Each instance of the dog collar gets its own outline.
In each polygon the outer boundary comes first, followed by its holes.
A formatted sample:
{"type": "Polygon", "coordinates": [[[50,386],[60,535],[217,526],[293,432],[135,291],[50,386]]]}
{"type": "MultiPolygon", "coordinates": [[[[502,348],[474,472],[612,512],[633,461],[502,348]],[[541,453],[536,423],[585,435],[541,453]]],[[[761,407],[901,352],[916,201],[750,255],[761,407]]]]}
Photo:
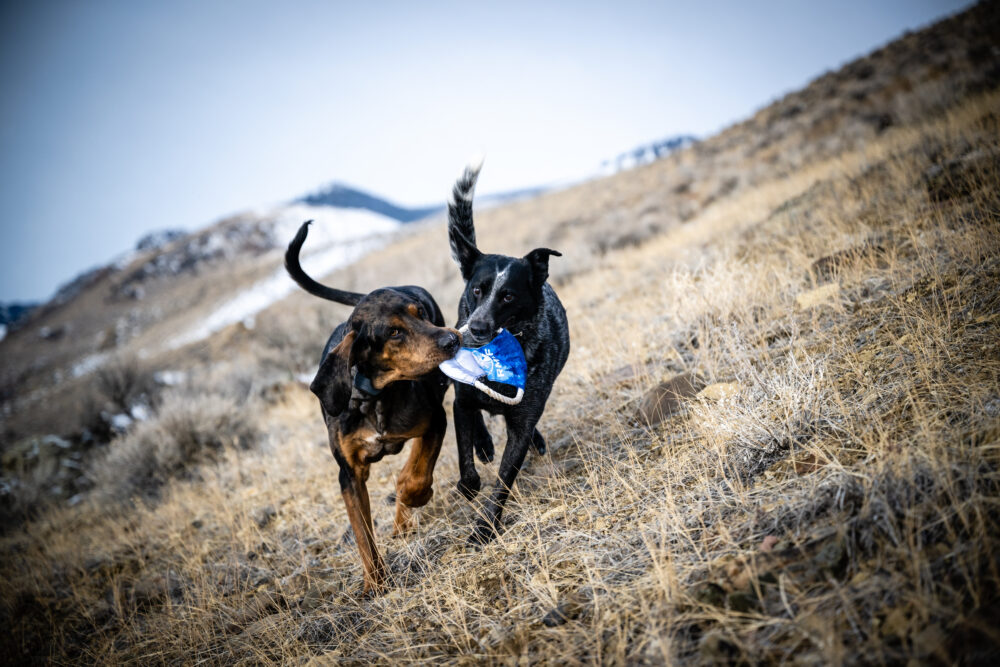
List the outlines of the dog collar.
{"type": "Polygon", "coordinates": [[[370,379],[359,371],[355,375],[353,383],[353,386],[363,393],[370,397],[378,396],[382,390],[375,388],[370,379]]]}
{"type": "Polygon", "coordinates": [[[526,361],[522,347],[513,335],[501,328],[498,334],[490,343],[478,348],[461,347],[455,357],[439,364],[439,368],[449,377],[459,382],[472,385],[495,400],[510,405],[517,405],[523,397],[526,380],[526,361]],[[518,393],[513,397],[505,396],[487,386],[483,380],[487,380],[516,387],[518,393]]]}

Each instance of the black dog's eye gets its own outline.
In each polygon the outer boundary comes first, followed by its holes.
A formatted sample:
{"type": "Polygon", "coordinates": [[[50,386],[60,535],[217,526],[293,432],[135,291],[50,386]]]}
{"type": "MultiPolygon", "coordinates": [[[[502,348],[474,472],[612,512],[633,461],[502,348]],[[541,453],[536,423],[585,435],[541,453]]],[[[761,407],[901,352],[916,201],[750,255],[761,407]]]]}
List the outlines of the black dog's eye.
{"type": "Polygon", "coordinates": [[[479,297],[482,295],[482,291],[480,287],[477,287],[473,288],[472,292],[474,296],[479,297]]]}
{"type": "Polygon", "coordinates": [[[512,293],[508,293],[504,295],[503,300],[504,303],[510,303],[514,300],[514,296],[512,293]]]}
{"type": "Polygon", "coordinates": [[[402,334],[402,330],[398,328],[394,327],[389,329],[388,334],[390,338],[399,338],[402,334]]]}
{"type": "Polygon", "coordinates": [[[418,317],[422,319],[426,319],[426,316],[425,311],[422,307],[418,307],[418,312],[417,310],[418,317]]]}

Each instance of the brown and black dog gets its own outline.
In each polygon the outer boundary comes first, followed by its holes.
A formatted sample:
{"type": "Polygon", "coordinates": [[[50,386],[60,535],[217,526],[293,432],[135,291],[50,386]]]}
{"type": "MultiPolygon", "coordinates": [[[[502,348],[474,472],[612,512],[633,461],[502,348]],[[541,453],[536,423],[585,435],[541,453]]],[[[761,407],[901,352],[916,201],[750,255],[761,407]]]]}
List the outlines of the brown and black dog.
{"type": "Polygon", "coordinates": [[[329,288],[308,277],[299,263],[299,254],[308,232],[309,221],[301,226],[285,255],[285,268],[294,280],[310,294],[355,307],[349,319],[335,328],[326,345],[311,390],[318,397],[328,432],[331,449],[340,468],[339,483],[364,567],[364,593],[377,592],[384,584],[385,566],[375,544],[368,491],[366,487],[370,465],[389,454],[397,454],[408,440],[414,440],[410,456],[397,478],[394,535],[410,531],[411,508],[425,505],[432,497],[432,474],[448,422],[441,402],[449,383],[437,365],[456,354],[462,340],[457,330],[445,327],[442,313],[431,295],[421,287],[411,286],[381,288],[366,295],[329,288]]]}

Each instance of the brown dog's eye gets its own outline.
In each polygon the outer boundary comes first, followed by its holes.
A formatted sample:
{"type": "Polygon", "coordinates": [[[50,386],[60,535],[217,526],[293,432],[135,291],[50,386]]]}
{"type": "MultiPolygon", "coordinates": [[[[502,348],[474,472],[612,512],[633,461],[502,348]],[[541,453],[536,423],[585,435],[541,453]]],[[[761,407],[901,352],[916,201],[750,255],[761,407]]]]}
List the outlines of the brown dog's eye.
{"type": "Polygon", "coordinates": [[[418,317],[422,319],[426,319],[426,315],[425,311],[422,307],[418,307],[418,317]]]}
{"type": "Polygon", "coordinates": [[[511,303],[514,299],[514,295],[510,293],[508,293],[504,295],[503,300],[504,303],[511,303]]]}
{"type": "Polygon", "coordinates": [[[475,287],[472,291],[473,295],[477,297],[481,297],[482,291],[479,287],[475,287]]]}
{"type": "Polygon", "coordinates": [[[402,330],[396,327],[389,329],[388,333],[390,338],[399,338],[402,334],[402,330]]]}

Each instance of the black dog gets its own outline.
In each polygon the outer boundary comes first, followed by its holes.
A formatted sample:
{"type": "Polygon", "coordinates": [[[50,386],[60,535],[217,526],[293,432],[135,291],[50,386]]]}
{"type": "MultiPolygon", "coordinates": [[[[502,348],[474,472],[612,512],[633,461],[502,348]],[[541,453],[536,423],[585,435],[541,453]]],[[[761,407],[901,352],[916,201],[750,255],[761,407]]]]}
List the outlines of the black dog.
{"type": "Polygon", "coordinates": [[[457,331],[444,327],[443,315],[429,292],[417,286],[382,288],[365,295],[326,287],[306,275],[297,258],[308,233],[308,222],[302,225],[286,252],[285,267],[293,279],[310,294],[355,307],[349,319],[335,328],[322,353],[321,364],[310,389],[319,398],[332,452],[340,468],[339,482],[364,569],[364,592],[376,592],[384,585],[385,566],[375,544],[367,484],[370,464],[399,452],[407,441],[414,438],[410,456],[397,478],[394,535],[410,531],[411,508],[425,505],[432,497],[432,474],[448,422],[441,402],[449,382],[437,366],[457,352],[461,340],[457,331]]]}
{"type": "Polygon", "coordinates": [[[522,258],[481,253],[476,245],[472,211],[472,198],[481,165],[467,167],[454,187],[449,205],[449,237],[453,257],[458,264],[466,284],[459,306],[458,326],[466,346],[475,347],[489,342],[500,328],[505,328],[519,340],[527,360],[527,373],[524,397],[520,403],[512,406],[496,401],[469,385],[456,383],[454,414],[461,477],[458,490],[470,500],[479,492],[480,480],[473,458],[473,449],[483,462],[492,461],[494,454],[493,443],[484,423],[481,410],[505,416],[508,438],[493,492],[485,508],[487,514],[478,521],[470,541],[483,544],[496,537],[502,511],[530,444],[540,453],[545,452],[545,441],[535,427],[542,414],[554,382],[565,363],[570,349],[568,326],[564,309],[551,286],[547,284],[549,256],[562,254],[546,248],[535,249],[522,258]]]}

